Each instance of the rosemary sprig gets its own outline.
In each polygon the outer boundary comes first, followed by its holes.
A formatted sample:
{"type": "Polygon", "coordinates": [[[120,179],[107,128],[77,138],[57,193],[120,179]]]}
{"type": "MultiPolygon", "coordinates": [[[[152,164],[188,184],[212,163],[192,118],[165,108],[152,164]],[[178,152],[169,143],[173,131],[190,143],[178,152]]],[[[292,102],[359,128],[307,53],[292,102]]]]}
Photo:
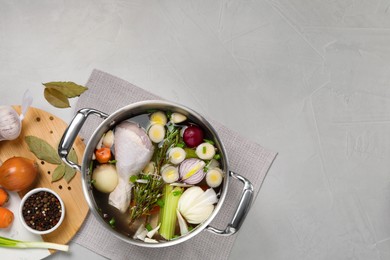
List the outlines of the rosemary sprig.
{"type": "Polygon", "coordinates": [[[154,174],[146,174],[140,173],[138,179],[146,180],[146,182],[141,182],[135,181],[134,192],[134,205],[130,209],[130,225],[139,217],[143,215],[148,215],[150,211],[156,204],[158,200],[162,195],[162,190],[164,182],[161,176],[154,174]]]}

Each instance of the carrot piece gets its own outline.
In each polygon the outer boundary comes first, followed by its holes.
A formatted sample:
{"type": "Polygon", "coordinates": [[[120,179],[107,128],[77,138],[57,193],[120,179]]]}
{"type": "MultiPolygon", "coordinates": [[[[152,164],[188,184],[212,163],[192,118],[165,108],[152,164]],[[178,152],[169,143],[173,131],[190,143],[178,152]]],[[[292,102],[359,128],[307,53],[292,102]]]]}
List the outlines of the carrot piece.
{"type": "Polygon", "coordinates": [[[0,207],[0,228],[6,228],[10,226],[13,221],[14,217],[14,216],[13,212],[6,208],[0,207]]]}
{"type": "Polygon", "coordinates": [[[104,147],[95,151],[95,155],[98,162],[101,163],[107,163],[111,158],[111,153],[110,148],[104,147]]]}
{"type": "Polygon", "coordinates": [[[148,215],[152,215],[158,213],[160,210],[160,206],[156,205],[153,207],[152,208],[149,212],[148,215]]]}
{"type": "Polygon", "coordinates": [[[6,190],[5,190],[1,188],[0,189],[0,206],[2,206],[6,204],[7,203],[9,199],[9,195],[6,190]]]}

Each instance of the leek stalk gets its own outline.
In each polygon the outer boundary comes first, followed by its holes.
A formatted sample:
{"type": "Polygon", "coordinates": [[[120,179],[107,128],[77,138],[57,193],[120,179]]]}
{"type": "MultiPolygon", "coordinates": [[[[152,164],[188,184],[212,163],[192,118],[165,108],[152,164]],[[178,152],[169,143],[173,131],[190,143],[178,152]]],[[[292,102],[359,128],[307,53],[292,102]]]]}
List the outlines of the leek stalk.
{"type": "Polygon", "coordinates": [[[53,249],[63,251],[67,251],[69,250],[69,246],[60,244],[45,242],[40,242],[21,241],[8,238],[0,236],[0,247],[17,248],[25,249],[28,248],[38,248],[53,249]]]}

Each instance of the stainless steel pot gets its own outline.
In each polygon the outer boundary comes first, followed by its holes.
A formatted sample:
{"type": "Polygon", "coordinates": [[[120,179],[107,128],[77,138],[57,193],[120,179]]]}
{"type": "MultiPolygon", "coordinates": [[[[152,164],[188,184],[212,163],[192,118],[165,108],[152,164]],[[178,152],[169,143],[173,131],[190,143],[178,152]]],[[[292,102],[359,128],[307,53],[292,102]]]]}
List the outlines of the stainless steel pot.
{"type": "Polygon", "coordinates": [[[86,199],[92,212],[96,218],[107,230],[126,242],[139,246],[148,247],[164,247],[181,243],[195,236],[204,230],[209,231],[218,235],[227,236],[231,235],[237,232],[241,226],[250,208],[253,197],[253,187],[250,181],[229,169],[227,153],[217,133],[207,120],[194,111],[181,105],[170,102],[160,101],[143,101],[126,106],[116,111],[110,115],[94,109],[86,108],[79,110],[64,133],[58,148],[58,152],[63,161],[73,168],[81,172],[83,185],[83,191],[86,199]],[[193,122],[199,125],[211,135],[215,141],[215,145],[221,154],[221,168],[225,173],[225,177],[223,181],[219,200],[213,212],[209,218],[186,235],[174,240],[160,243],[146,243],[142,241],[134,239],[118,232],[105,222],[100,214],[92,191],[91,182],[91,173],[89,168],[94,150],[102,135],[121,121],[126,120],[135,116],[146,113],[151,110],[159,110],[177,112],[184,114],[193,122]],[[225,202],[230,180],[240,180],[244,185],[239,202],[230,222],[224,230],[217,229],[209,225],[219,212],[225,202]],[[72,146],[79,132],[89,115],[96,115],[100,117],[104,120],[97,128],[92,135],[86,147],[81,166],[69,161],[67,157],[72,146]]]}

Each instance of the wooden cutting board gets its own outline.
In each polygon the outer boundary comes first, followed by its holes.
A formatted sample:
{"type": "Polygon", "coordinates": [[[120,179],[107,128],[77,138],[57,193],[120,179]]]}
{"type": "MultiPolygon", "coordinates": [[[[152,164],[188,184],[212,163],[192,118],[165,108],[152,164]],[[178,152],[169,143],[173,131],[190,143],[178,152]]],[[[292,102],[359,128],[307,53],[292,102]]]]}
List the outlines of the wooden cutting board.
{"type": "MultiPolygon", "coordinates": [[[[68,183],[64,179],[51,183],[52,174],[57,165],[50,164],[37,159],[34,154],[30,152],[27,145],[24,140],[24,136],[32,135],[43,139],[53,146],[57,150],[58,144],[67,126],[66,123],[57,117],[45,111],[36,108],[30,107],[27,112],[22,122],[22,131],[20,135],[17,139],[10,141],[0,141],[0,160],[4,161],[9,158],[15,156],[20,156],[36,160],[39,165],[40,171],[39,177],[34,187],[44,187],[49,188],[57,192],[62,199],[65,205],[65,217],[63,222],[57,230],[49,234],[41,236],[45,241],[63,244],[67,244],[74,236],[81,226],[87,215],[89,209],[82,190],[81,173],[77,172],[74,178],[68,183]]],[[[79,136],[73,145],[80,163],[84,153],[85,145],[79,136]]],[[[15,110],[20,113],[20,106],[14,106],[15,110]]],[[[28,190],[23,192],[18,192],[21,198],[28,190]]],[[[14,221],[20,221],[16,216],[14,221]]]]}

